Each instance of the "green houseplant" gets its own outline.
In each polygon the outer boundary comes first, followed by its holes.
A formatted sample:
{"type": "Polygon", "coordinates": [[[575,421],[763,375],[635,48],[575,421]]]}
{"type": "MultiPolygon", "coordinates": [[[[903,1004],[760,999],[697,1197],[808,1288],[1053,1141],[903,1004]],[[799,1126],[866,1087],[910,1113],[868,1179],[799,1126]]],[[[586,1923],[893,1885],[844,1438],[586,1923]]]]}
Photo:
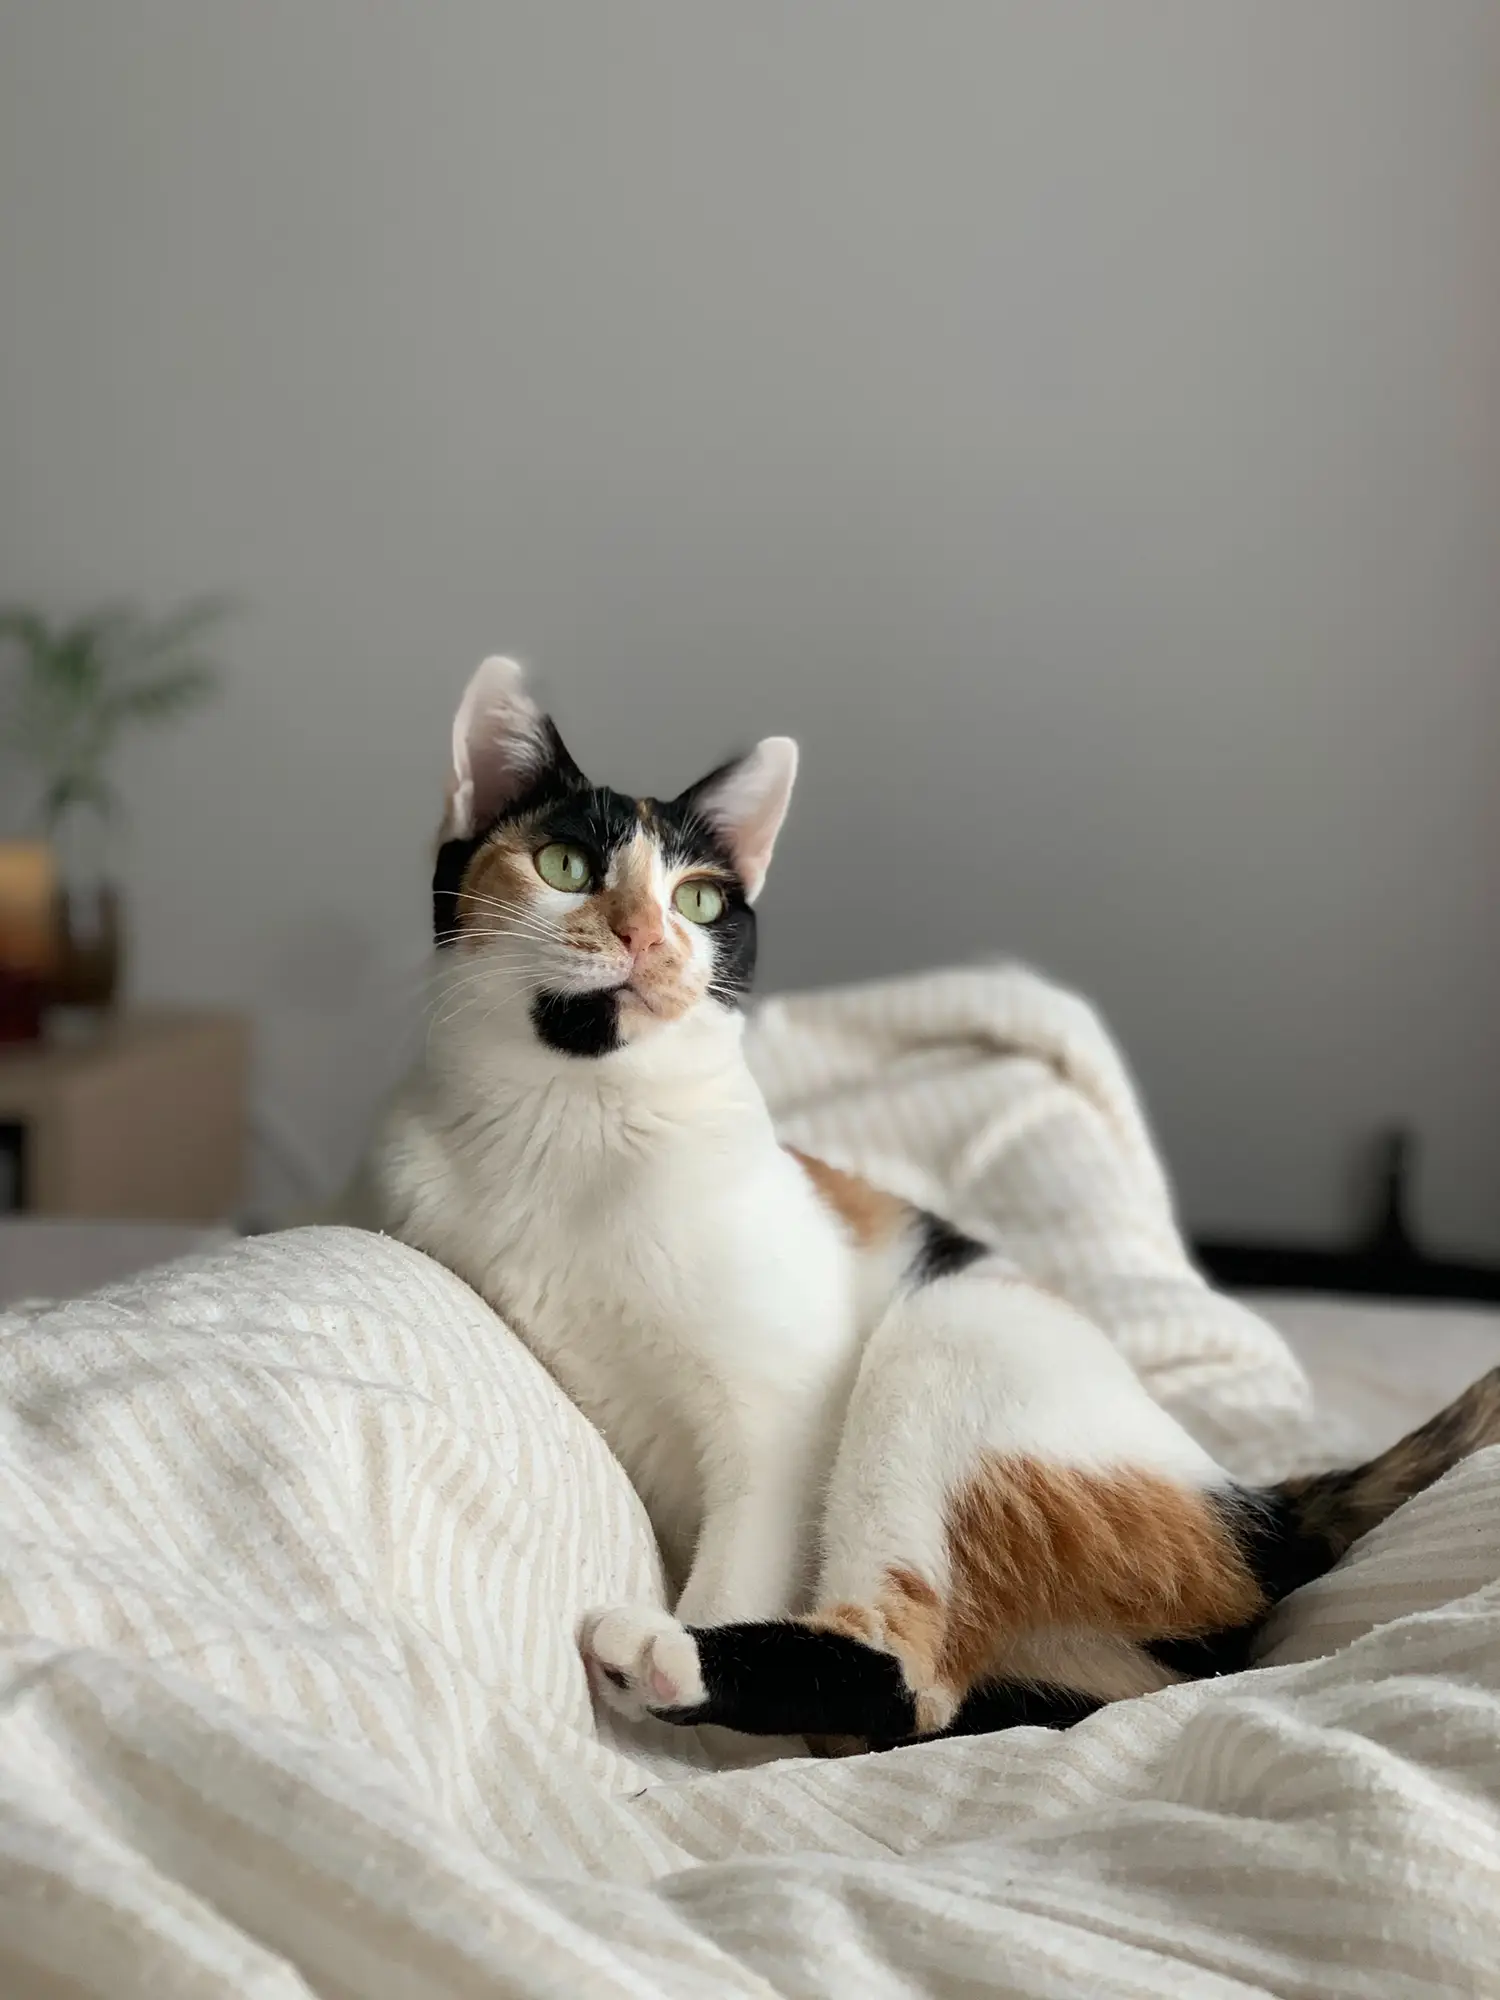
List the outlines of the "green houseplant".
{"type": "Polygon", "coordinates": [[[0,657],[5,663],[4,741],[13,755],[31,769],[38,784],[40,825],[56,856],[59,876],[58,966],[53,997],[64,1004],[106,1005],[114,998],[121,966],[122,930],[118,889],[109,872],[109,841],[122,806],[110,769],[120,737],[135,727],[164,724],[197,709],[217,690],[220,672],[205,647],[229,609],[220,599],[197,599],[157,618],[128,605],[107,605],[70,619],[54,619],[26,606],[0,606],[0,657]]]}

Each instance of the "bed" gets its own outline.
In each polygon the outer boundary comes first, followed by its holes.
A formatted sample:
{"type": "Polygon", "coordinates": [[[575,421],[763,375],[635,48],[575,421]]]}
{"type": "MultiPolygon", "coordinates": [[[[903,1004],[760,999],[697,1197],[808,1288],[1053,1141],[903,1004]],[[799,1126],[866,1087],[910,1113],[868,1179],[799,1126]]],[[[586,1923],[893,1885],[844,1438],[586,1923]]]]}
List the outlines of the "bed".
{"type": "MultiPolygon", "coordinates": [[[[219,1247],[80,1299],[0,1316],[0,1993],[230,1996],[1026,1994],[1389,1996],[1500,1991],[1500,1450],[1479,1453],[1279,1612],[1259,1670],[1118,1705],[1063,1735],[1029,1730],[833,1762],[693,1732],[627,1728],[593,1712],[572,1635],[591,1605],[663,1591],[658,1558],[638,1502],[601,1441],[485,1305],[449,1274],[400,1244],[351,1230],[312,1228],[219,1247]]],[[[1277,1299],[1259,1309],[1212,1294],[1185,1259],[1166,1183],[1119,1053],[1086,1005],[1022,971],[999,967],[771,1003],[754,1025],[756,1063],[786,1136],[940,1202],[1097,1315],[1160,1397],[1246,1477],[1300,1469],[1388,1437],[1492,1359],[1500,1331],[1484,1314],[1423,1317],[1419,1363],[1401,1310],[1277,1299]],[[1330,1404],[1321,1407],[1277,1325],[1293,1332],[1330,1404]]]]}

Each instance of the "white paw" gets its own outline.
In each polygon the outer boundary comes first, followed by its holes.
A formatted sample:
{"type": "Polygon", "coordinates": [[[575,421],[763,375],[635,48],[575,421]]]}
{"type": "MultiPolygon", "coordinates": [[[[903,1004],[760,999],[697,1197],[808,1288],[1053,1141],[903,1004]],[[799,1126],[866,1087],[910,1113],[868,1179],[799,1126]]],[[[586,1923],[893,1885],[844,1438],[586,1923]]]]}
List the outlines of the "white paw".
{"type": "Polygon", "coordinates": [[[619,1713],[635,1720],[656,1710],[694,1706],[706,1699],[695,1639],[674,1617],[659,1608],[631,1606],[594,1612],[584,1619],[578,1639],[592,1688],[603,1702],[619,1713]]]}

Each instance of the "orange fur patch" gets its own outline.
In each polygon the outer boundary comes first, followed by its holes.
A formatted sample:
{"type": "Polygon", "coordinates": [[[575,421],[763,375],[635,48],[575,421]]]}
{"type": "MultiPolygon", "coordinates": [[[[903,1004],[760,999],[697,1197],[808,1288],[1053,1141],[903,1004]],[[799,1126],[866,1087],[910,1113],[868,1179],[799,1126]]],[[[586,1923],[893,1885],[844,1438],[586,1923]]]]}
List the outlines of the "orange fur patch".
{"type": "Polygon", "coordinates": [[[962,1690],[954,1686],[942,1656],[948,1618],[938,1592],[913,1571],[898,1566],[887,1571],[886,1585],[878,1599],[892,1652],[899,1658],[915,1697],[915,1722],[919,1734],[930,1734],[946,1726],[958,1709],[962,1690]]]}
{"type": "Polygon", "coordinates": [[[941,1681],[940,1662],[946,1619],[940,1593],[909,1568],[891,1568],[873,1607],[845,1601],[821,1608],[800,1621],[811,1628],[838,1632],[893,1655],[901,1664],[905,1678],[915,1697],[918,1732],[930,1733],[947,1725],[958,1705],[955,1692],[941,1681]]]}
{"type": "Polygon", "coordinates": [[[615,880],[591,899],[604,921],[615,931],[650,929],[660,936],[665,928],[665,914],[653,883],[654,842],[641,830],[616,856],[613,868],[615,880]]]}
{"type": "Polygon", "coordinates": [[[804,1170],[821,1200],[846,1224],[855,1242],[865,1248],[890,1241],[915,1212],[909,1203],[878,1188],[862,1178],[832,1166],[791,1146],[785,1149],[804,1170]]]}
{"type": "Polygon", "coordinates": [[[886,1584],[877,1601],[894,1650],[914,1669],[914,1684],[927,1685],[937,1680],[947,1616],[940,1594],[915,1572],[902,1566],[887,1570],[886,1584]]]}
{"type": "Polygon", "coordinates": [[[940,1673],[943,1680],[962,1689],[990,1669],[1008,1641],[1025,1632],[1063,1628],[1133,1640],[1191,1636],[1245,1624],[1266,1609],[1263,1594],[1225,1526],[1203,1494],[1149,1472],[1092,1473],[1031,1459],[989,1456],[949,1503],[948,1536],[953,1579],[940,1673]]]}
{"type": "Polygon", "coordinates": [[[1069,1688],[1108,1701],[1157,1690],[1179,1678],[1142,1649],[1145,1640],[1188,1637],[1245,1624],[1265,1611],[1265,1598],[1234,1542],[1204,1495],[1149,1472],[1092,1473],[1026,1458],[989,1456],[955,1495],[949,1507],[948,1538],[952,1581],[947,1598],[908,1567],[891,1568],[873,1604],[840,1603],[820,1608],[802,1622],[848,1635],[896,1656],[915,1699],[919,1734],[943,1728],[976,1683],[998,1676],[1069,1688]]]}
{"type": "Polygon", "coordinates": [[[834,1632],[853,1638],[865,1644],[880,1647],[884,1636],[881,1621],[870,1607],[844,1601],[821,1608],[798,1621],[810,1629],[834,1632]]]}

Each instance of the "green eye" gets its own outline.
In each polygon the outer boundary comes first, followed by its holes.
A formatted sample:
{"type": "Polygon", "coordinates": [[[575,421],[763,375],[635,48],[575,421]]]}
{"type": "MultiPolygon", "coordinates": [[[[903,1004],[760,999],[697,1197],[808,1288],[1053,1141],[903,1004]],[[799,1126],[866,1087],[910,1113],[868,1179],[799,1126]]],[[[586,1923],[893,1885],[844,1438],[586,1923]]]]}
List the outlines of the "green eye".
{"type": "Polygon", "coordinates": [[[678,885],[673,896],[673,902],[678,911],[692,922],[702,925],[711,924],[721,915],[725,907],[725,898],[721,890],[713,883],[705,880],[689,880],[678,885]]]}
{"type": "Polygon", "coordinates": [[[581,848],[565,843],[552,843],[541,849],[534,857],[537,872],[549,886],[564,892],[581,894],[592,885],[593,873],[589,859],[581,848]]]}

